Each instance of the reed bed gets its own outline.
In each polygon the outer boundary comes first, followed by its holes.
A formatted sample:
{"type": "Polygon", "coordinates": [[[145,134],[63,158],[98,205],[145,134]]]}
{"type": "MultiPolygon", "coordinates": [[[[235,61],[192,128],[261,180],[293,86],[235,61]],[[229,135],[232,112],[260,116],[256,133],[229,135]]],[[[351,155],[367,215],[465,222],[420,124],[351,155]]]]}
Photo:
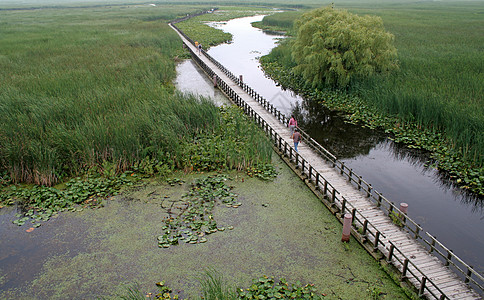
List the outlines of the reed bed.
{"type": "MultiPolygon", "coordinates": [[[[475,167],[482,167],[484,162],[484,84],[484,72],[484,53],[481,48],[484,43],[484,23],[478,11],[482,10],[477,2],[430,2],[410,3],[405,1],[395,2],[384,2],[378,5],[371,1],[359,3],[347,1],[338,4],[338,8],[345,8],[357,14],[371,14],[381,16],[387,30],[394,34],[400,62],[400,71],[389,75],[378,76],[365,80],[354,82],[349,92],[358,95],[367,103],[383,113],[398,116],[405,122],[409,122],[443,132],[450,142],[449,148],[475,167]]],[[[276,61],[287,68],[295,66],[290,54],[290,45],[283,43],[270,54],[270,61],[276,61]]],[[[263,23],[287,27],[291,18],[296,19],[297,13],[289,12],[265,17],[263,23]]]]}
{"type": "MultiPolygon", "coordinates": [[[[175,92],[172,82],[175,76],[176,57],[184,55],[178,35],[165,24],[167,20],[194,10],[196,8],[140,5],[136,6],[103,6],[87,8],[51,8],[40,10],[1,11],[2,21],[0,28],[0,135],[0,173],[7,173],[14,183],[27,182],[52,186],[62,178],[80,174],[93,169],[101,173],[109,166],[116,173],[127,170],[146,158],[164,163],[171,167],[184,167],[183,146],[199,135],[209,135],[217,131],[221,120],[219,109],[209,100],[175,92]]],[[[243,150],[233,164],[239,166],[249,165],[257,149],[243,150]]]]}
{"type": "Polygon", "coordinates": [[[303,14],[303,11],[285,11],[265,16],[263,20],[259,22],[253,22],[253,26],[266,30],[287,32],[288,35],[292,35],[292,32],[294,20],[303,14]]]}

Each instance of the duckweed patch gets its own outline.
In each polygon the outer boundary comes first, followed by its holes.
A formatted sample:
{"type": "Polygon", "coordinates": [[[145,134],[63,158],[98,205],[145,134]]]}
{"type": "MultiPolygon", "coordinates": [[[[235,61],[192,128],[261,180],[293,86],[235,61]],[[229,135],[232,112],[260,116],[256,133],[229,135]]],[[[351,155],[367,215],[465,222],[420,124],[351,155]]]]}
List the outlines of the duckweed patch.
{"type": "MultiPolygon", "coordinates": [[[[163,234],[157,237],[159,248],[167,248],[172,245],[176,245],[182,242],[193,244],[205,243],[207,240],[206,236],[214,233],[218,231],[224,231],[225,227],[218,226],[213,216],[213,211],[216,204],[219,201],[223,203],[228,207],[237,208],[243,203],[237,202],[236,194],[230,191],[233,189],[224,183],[229,179],[226,175],[214,175],[198,179],[192,184],[189,192],[182,197],[185,201],[176,208],[177,214],[170,208],[168,217],[164,217],[163,234]]],[[[226,229],[233,229],[232,225],[226,229]]]]}
{"type": "Polygon", "coordinates": [[[268,274],[277,278],[286,278],[288,282],[313,283],[331,299],[360,299],[366,297],[368,288],[379,287],[388,299],[407,299],[402,291],[380,268],[375,260],[354,240],[350,240],[348,252],[341,244],[341,225],[305,185],[278,157],[274,155],[273,162],[279,175],[270,182],[247,176],[245,172],[235,172],[223,173],[232,178],[224,183],[235,187],[229,191],[236,194],[241,206],[236,209],[228,209],[219,201],[211,214],[219,227],[225,227],[223,234],[211,234],[205,243],[159,249],[157,238],[163,230],[162,218],[169,215],[168,210],[174,211],[186,201],[182,196],[191,191],[191,182],[206,178],[208,174],[175,172],[173,186],[164,180],[153,179],[138,188],[131,188],[105,202],[104,209],[85,209],[81,212],[60,214],[52,224],[47,224],[40,230],[27,233],[11,223],[3,246],[8,246],[9,241],[23,239],[30,245],[29,252],[21,256],[10,255],[8,259],[15,262],[17,272],[5,268],[5,282],[17,282],[10,286],[0,289],[0,299],[71,299],[76,298],[95,299],[101,295],[112,295],[112,299],[121,299],[117,296],[127,284],[138,282],[142,291],[158,293],[153,283],[162,280],[185,298],[196,299],[200,291],[197,281],[201,270],[212,268],[223,274],[229,281],[230,286],[250,287],[253,279],[268,274]],[[31,276],[27,279],[20,277],[26,269],[31,276]],[[55,236],[55,241],[46,243],[46,238],[55,236]],[[44,254],[39,261],[39,252],[44,254]],[[80,238],[71,240],[72,235],[80,238]],[[60,243],[62,247],[54,246],[60,243]]]}

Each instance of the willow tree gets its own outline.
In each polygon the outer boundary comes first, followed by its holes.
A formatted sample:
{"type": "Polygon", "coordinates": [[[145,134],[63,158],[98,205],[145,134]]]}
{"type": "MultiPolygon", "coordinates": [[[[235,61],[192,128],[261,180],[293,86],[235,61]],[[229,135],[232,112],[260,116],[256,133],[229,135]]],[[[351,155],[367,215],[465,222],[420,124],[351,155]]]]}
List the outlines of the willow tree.
{"type": "Polygon", "coordinates": [[[361,76],[365,77],[375,73],[389,71],[397,68],[397,52],[393,44],[394,36],[384,30],[382,19],[376,16],[358,16],[347,11],[326,7],[313,10],[302,15],[295,23],[296,37],[292,47],[292,56],[297,65],[294,69],[296,73],[300,74],[315,87],[325,84],[334,87],[346,87],[353,78],[361,76]]]}

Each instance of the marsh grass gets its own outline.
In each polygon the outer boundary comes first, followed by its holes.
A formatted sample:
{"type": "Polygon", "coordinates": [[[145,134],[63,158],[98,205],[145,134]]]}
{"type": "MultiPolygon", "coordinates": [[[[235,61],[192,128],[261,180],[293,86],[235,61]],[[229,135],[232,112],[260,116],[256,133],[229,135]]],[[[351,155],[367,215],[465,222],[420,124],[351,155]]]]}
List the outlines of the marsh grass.
{"type": "Polygon", "coordinates": [[[262,21],[252,23],[254,27],[256,27],[267,30],[277,31],[281,31],[285,32],[289,35],[294,34],[292,32],[294,20],[303,14],[303,11],[284,11],[286,12],[281,12],[274,14],[269,15],[264,17],[262,21]]]}
{"type": "MultiPolygon", "coordinates": [[[[217,130],[220,122],[219,110],[211,101],[175,92],[172,82],[175,76],[176,57],[184,54],[177,34],[167,26],[166,22],[175,16],[200,10],[193,7],[179,6],[104,6],[84,8],[3,11],[0,29],[0,117],[0,171],[7,174],[13,183],[26,182],[53,186],[62,177],[78,175],[93,168],[100,173],[118,174],[129,169],[147,157],[174,167],[183,166],[182,146],[201,133],[210,134],[217,130]]],[[[234,165],[246,165],[252,152],[258,150],[252,148],[238,154],[241,161],[233,162],[234,165]]]]}
{"type": "Polygon", "coordinates": [[[384,20],[386,28],[397,36],[395,40],[401,63],[401,71],[390,76],[373,78],[356,87],[365,100],[387,113],[399,115],[403,119],[443,130],[452,142],[454,148],[459,149],[466,160],[472,161],[481,166],[484,162],[484,87],[484,72],[484,53],[480,50],[484,42],[484,36],[479,33],[484,31],[484,23],[479,13],[482,9],[479,3],[471,2],[462,3],[449,2],[447,3],[426,3],[398,5],[398,9],[354,9],[360,13],[371,13],[380,15],[384,20]]]}
{"type": "Polygon", "coordinates": [[[212,300],[233,300],[238,299],[235,291],[236,289],[229,284],[228,284],[221,273],[214,270],[206,270],[199,279],[201,290],[202,295],[201,299],[212,300]]]}
{"type": "MultiPolygon", "coordinates": [[[[479,12],[483,10],[477,2],[422,2],[418,3],[398,2],[384,2],[377,6],[371,1],[361,3],[347,2],[338,3],[338,8],[345,8],[357,14],[371,14],[381,16],[387,30],[394,34],[400,62],[400,70],[390,75],[378,76],[353,82],[350,92],[357,94],[367,103],[383,113],[397,116],[405,122],[411,122],[435,130],[443,131],[450,142],[450,147],[459,153],[462,158],[476,167],[482,166],[484,162],[484,87],[484,72],[484,52],[480,50],[484,42],[484,23],[479,12]]],[[[274,49],[266,61],[276,61],[287,68],[295,66],[290,54],[290,38],[281,45],[274,49]]],[[[297,18],[297,13],[290,12],[265,17],[263,23],[270,25],[287,27],[291,19],[297,18]]]]}

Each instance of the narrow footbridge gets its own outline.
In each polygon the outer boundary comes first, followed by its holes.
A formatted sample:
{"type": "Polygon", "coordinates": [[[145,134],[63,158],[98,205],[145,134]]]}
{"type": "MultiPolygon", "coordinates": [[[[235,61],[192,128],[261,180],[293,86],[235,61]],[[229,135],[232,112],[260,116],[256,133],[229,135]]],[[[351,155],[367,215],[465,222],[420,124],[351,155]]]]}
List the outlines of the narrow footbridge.
{"type": "Polygon", "coordinates": [[[397,207],[375,190],[365,181],[334,156],[301,130],[303,139],[296,152],[292,146],[290,132],[287,126],[288,118],[257,93],[204,51],[200,51],[195,48],[193,41],[177,28],[175,21],[169,24],[180,36],[184,45],[191,53],[194,60],[223,92],[265,131],[273,143],[275,149],[288,164],[304,181],[342,223],[345,219],[351,219],[351,233],[375,258],[398,274],[402,285],[411,286],[420,297],[431,299],[483,299],[480,295],[484,295],[484,278],[443,245],[433,236],[426,232],[397,207]]]}

